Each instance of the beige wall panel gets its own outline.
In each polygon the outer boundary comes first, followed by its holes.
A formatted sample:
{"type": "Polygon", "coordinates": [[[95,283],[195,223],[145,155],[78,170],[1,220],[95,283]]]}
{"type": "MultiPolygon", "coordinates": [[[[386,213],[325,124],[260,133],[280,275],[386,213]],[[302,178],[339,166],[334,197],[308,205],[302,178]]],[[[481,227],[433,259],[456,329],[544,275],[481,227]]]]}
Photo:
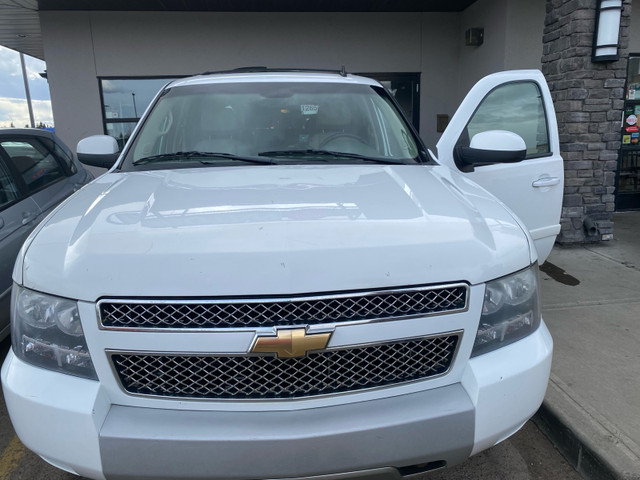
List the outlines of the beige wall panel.
{"type": "Polygon", "coordinates": [[[344,64],[349,71],[416,71],[420,66],[420,15],[401,13],[274,13],[92,12],[91,17],[94,39],[97,72],[99,76],[185,74],[255,65],[265,65],[273,67],[305,67],[339,69],[344,64]]]}
{"type": "Polygon", "coordinates": [[[83,138],[103,131],[99,90],[95,68],[89,16],[87,12],[58,12],[40,11],[41,27],[44,40],[45,58],[56,132],[65,143],[74,151],[78,141],[83,138]]]}
{"type": "Polygon", "coordinates": [[[509,0],[508,7],[506,45],[506,55],[505,68],[509,70],[516,69],[541,69],[542,65],[543,42],[542,42],[546,12],[546,0],[509,0]]]}
{"type": "Polygon", "coordinates": [[[182,75],[254,65],[339,69],[343,64],[350,72],[422,72],[421,105],[421,134],[429,147],[433,147],[439,136],[435,130],[435,114],[441,113],[453,114],[459,101],[457,88],[460,29],[460,14],[410,13],[255,13],[129,12],[42,12],[47,59],[50,63],[50,78],[57,132],[74,148],[78,140],[90,134],[103,133],[97,77],[114,76],[147,76],[182,75]]]}
{"type": "Polygon", "coordinates": [[[460,41],[460,15],[456,13],[443,14],[437,13],[423,13],[422,41],[421,90],[421,121],[420,125],[421,135],[427,147],[435,152],[435,146],[440,136],[436,129],[436,115],[441,114],[446,114],[452,117],[460,101],[460,94],[458,90],[458,79],[460,70],[458,59],[462,45],[460,41]]]}
{"type": "Polygon", "coordinates": [[[504,70],[506,66],[505,49],[507,34],[507,0],[479,0],[462,12],[460,36],[461,52],[459,59],[460,63],[459,89],[461,100],[469,89],[481,78],[491,73],[504,70]],[[484,28],[484,42],[480,47],[465,46],[464,39],[465,31],[470,28],[484,28]]]}

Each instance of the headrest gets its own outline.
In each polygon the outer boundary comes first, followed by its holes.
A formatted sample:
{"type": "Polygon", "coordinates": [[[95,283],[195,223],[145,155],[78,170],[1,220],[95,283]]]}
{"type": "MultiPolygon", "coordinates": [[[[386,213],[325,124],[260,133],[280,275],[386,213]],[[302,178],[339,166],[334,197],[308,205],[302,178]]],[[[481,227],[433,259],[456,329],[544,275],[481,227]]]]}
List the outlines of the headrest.
{"type": "Polygon", "coordinates": [[[319,106],[317,117],[317,126],[322,129],[341,129],[351,124],[351,114],[345,103],[333,103],[331,104],[325,104],[319,106]]]}
{"type": "Polygon", "coordinates": [[[215,105],[209,105],[205,104],[202,108],[201,113],[201,127],[203,132],[215,135],[228,135],[237,132],[238,120],[236,114],[231,106],[215,105]]]}

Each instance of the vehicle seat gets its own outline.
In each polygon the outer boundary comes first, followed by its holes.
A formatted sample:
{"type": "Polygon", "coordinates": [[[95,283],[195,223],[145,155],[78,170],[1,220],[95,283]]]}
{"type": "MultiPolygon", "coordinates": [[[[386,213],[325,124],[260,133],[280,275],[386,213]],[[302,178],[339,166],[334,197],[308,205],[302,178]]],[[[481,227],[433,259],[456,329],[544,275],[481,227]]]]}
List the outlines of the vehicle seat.
{"type": "Polygon", "coordinates": [[[209,152],[221,152],[241,155],[246,154],[247,147],[239,138],[242,133],[238,116],[231,106],[221,106],[209,107],[205,105],[202,109],[200,119],[201,131],[199,139],[195,145],[195,150],[209,152]]]}
{"type": "Polygon", "coordinates": [[[26,156],[15,156],[10,159],[22,176],[31,168],[35,165],[36,161],[32,157],[26,156]]]}

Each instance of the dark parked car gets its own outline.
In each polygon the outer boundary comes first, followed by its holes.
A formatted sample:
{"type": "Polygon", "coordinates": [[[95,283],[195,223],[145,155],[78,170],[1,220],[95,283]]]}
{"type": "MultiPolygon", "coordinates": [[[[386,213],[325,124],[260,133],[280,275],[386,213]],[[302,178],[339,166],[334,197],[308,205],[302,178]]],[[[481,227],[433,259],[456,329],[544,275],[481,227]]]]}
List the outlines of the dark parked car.
{"type": "Polygon", "coordinates": [[[9,330],[9,309],[12,280],[11,275],[17,254],[28,235],[35,227],[57,204],[93,179],[93,175],[82,167],[68,147],[54,134],[46,130],[34,129],[0,129],[0,339],[5,338],[9,330]]]}

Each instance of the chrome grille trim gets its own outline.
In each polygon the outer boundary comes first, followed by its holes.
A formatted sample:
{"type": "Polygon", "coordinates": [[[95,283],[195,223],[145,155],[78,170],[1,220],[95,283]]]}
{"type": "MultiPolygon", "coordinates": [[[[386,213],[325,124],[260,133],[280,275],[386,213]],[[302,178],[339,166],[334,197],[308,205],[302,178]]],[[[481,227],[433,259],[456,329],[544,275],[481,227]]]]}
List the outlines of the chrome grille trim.
{"type": "Polygon", "coordinates": [[[334,348],[310,353],[305,357],[287,358],[258,354],[209,354],[107,351],[113,369],[123,391],[136,396],[201,400],[266,400],[311,397],[372,389],[408,383],[445,375],[453,365],[462,335],[461,330],[435,336],[398,340],[386,343],[334,348]]]}
{"type": "Polygon", "coordinates": [[[282,326],[357,323],[464,312],[468,309],[468,285],[463,283],[446,285],[415,287],[399,289],[319,295],[260,298],[223,299],[103,299],[96,303],[101,329],[116,330],[140,330],[149,331],[235,329],[282,326]]]}

